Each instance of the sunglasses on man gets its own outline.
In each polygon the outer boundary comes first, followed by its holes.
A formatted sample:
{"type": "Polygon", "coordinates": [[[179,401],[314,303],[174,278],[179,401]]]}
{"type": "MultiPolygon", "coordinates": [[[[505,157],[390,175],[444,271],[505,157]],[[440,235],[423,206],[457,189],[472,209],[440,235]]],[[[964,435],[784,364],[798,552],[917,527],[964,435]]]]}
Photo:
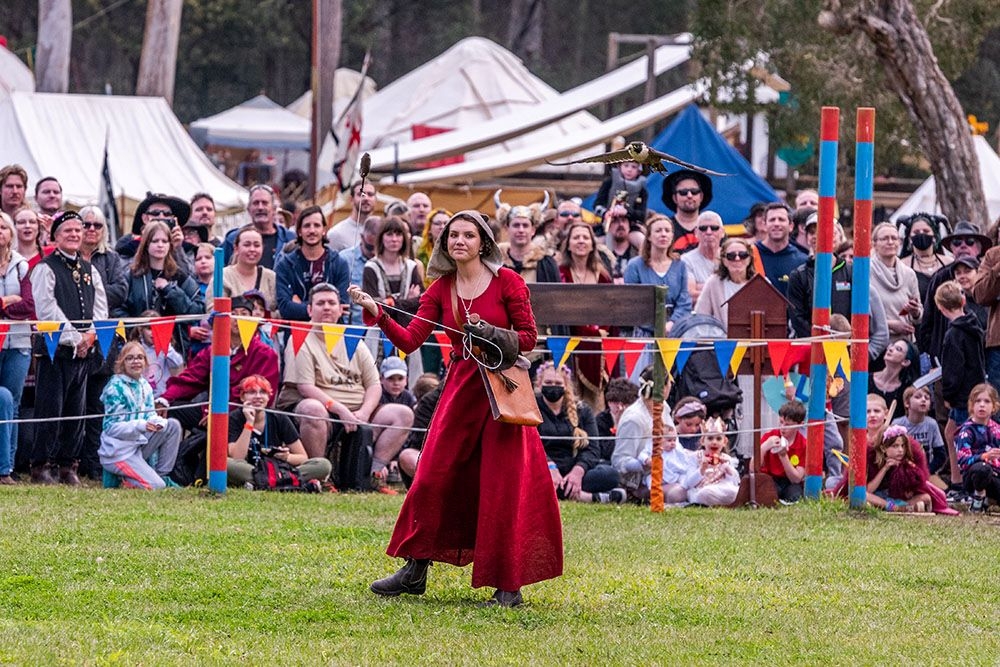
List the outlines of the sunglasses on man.
{"type": "Polygon", "coordinates": [[[978,239],[974,237],[965,237],[963,238],[958,238],[951,240],[950,245],[953,247],[965,246],[969,247],[973,247],[978,241],[978,239]]]}
{"type": "Polygon", "coordinates": [[[582,213],[577,212],[562,211],[558,213],[559,217],[568,218],[566,217],[580,218],[582,213]]]}
{"type": "Polygon", "coordinates": [[[702,190],[699,188],[682,188],[675,190],[675,194],[683,196],[694,195],[702,194],[702,190]]]}
{"type": "Polygon", "coordinates": [[[722,227],[715,225],[700,225],[696,228],[701,232],[708,232],[710,231],[715,232],[719,231],[722,227]]]}

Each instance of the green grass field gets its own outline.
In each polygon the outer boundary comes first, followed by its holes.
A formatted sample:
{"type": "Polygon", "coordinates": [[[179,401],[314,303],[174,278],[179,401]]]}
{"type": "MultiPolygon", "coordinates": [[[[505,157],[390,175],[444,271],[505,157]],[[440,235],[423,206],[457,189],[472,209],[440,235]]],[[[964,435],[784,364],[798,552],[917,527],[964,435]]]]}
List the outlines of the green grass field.
{"type": "Polygon", "coordinates": [[[525,589],[526,606],[513,610],[476,608],[493,591],[469,589],[471,568],[433,566],[426,596],[384,600],[369,594],[368,583],[398,567],[383,552],[401,500],[382,496],[273,494],[236,491],[215,499],[193,490],[153,493],[20,487],[0,490],[0,664],[403,664],[407,665],[538,664],[995,664],[1000,653],[1000,586],[996,583],[1000,537],[993,519],[916,517],[848,512],[843,505],[827,502],[773,510],[673,510],[658,516],[636,507],[563,505],[566,567],[564,577],[525,589]]]}

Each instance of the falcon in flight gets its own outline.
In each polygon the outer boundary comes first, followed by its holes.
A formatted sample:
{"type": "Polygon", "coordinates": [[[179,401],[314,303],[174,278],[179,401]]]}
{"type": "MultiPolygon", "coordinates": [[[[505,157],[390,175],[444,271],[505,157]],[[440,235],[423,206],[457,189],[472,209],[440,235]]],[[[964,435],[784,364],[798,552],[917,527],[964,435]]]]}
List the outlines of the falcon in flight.
{"type": "Polygon", "coordinates": [[[568,162],[548,162],[552,165],[559,166],[580,163],[605,163],[614,164],[634,161],[643,166],[644,172],[654,171],[666,174],[668,170],[663,162],[669,162],[700,173],[721,176],[729,175],[698,166],[652,148],[641,142],[635,141],[629,143],[623,149],[568,162]]]}

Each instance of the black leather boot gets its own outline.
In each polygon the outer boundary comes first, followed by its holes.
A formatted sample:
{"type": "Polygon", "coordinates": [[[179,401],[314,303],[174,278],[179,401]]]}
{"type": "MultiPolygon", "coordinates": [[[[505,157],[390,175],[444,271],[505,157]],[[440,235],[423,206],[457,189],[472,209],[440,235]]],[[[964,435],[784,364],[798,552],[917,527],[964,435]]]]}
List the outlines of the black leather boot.
{"type": "Polygon", "coordinates": [[[81,481],[77,473],[78,467],[78,462],[75,462],[70,465],[64,465],[59,467],[59,482],[66,485],[75,486],[81,486],[81,481]]]}
{"type": "Polygon", "coordinates": [[[427,571],[431,561],[427,559],[406,559],[406,564],[395,573],[385,578],[373,582],[370,586],[371,591],[381,596],[393,597],[404,593],[418,595],[425,593],[427,575],[427,571]]]}
{"type": "Polygon", "coordinates": [[[58,480],[51,474],[49,466],[46,462],[41,464],[32,464],[30,470],[30,476],[32,483],[47,485],[53,485],[58,483],[58,480]]]}

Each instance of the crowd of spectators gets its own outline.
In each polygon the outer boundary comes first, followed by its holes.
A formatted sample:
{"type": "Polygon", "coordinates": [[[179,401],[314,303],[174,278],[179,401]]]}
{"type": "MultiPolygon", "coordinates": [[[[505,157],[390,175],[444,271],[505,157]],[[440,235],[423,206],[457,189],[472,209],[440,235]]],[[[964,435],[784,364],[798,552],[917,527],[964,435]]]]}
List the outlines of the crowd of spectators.
{"type": "MultiPolygon", "coordinates": [[[[361,313],[348,299],[348,285],[359,284],[405,326],[428,285],[427,262],[451,214],[420,192],[378,210],[376,186],[358,183],[351,190],[352,215],[334,225],[317,205],[288,213],[269,185],[249,189],[248,224],[218,231],[212,196],[199,192],[188,200],[152,192],[138,206],[128,232],[115,242],[99,207],[67,210],[57,177],[31,184],[23,167],[0,168],[0,314],[6,322],[0,361],[0,483],[80,484],[81,477],[147,489],[175,484],[174,466],[188,465],[184,444],[204,432],[210,371],[214,248],[224,248],[221,293],[232,300],[230,482],[255,486],[261,459],[280,459],[311,485],[332,488],[338,475],[338,443],[363,428],[371,437],[367,486],[391,494],[418,469],[422,432],[433,417],[438,384],[446,376],[449,350],[432,343],[404,359],[370,329],[361,341],[328,342],[329,324],[362,326],[361,313]],[[127,339],[100,346],[91,321],[127,318],[127,339]],[[170,341],[164,345],[151,325],[164,316],[177,318],[170,341]],[[38,328],[37,322],[60,323],[58,346],[38,328]],[[245,342],[238,323],[256,318],[261,324],[245,342]],[[25,429],[16,419],[27,413],[47,420],[25,429]],[[296,337],[288,326],[297,322],[307,335],[296,337]]],[[[920,485],[931,479],[979,511],[1000,500],[1000,455],[986,389],[1000,384],[1000,258],[996,227],[985,232],[972,222],[919,214],[872,229],[869,393],[885,404],[883,422],[871,424],[872,505],[894,510],[934,506],[920,485]],[[889,467],[919,467],[912,498],[900,497],[889,467]]],[[[530,283],[645,284],[666,286],[667,334],[696,313],[728,326],[728,302],[758,273],[788,300],[788,337],[833,336],[812,326],[817,220],[815,191],[798,192],[794,208],[783,202],[760,202],[737,229],[709,210],[713,181],[702,173],[679,169],[666,179],[663,200],[670,216],[650,208],[641,169],[628,162],[611,170],[592,217],[576,200],[509,206],[497,191],[493,222],[503,262],[530,283]]],[[[604,362],[600,340],[604,336],[651,337],[651,329],[622,330],[595,325],[550,328],[549,334],[585,337],[563,366],[534,355],[537,398],[552,482],[560,499],[590,502],[647,502],[650,491],[652,407],[649,353],[634,365],[604,362]]],[[[748,415],[721,423],[703,396],[672,395],[664,407],[664,493],[669,503],[728,504],[750,452],[728,450],[732,432],[752,429],[748,415]]],[[[774,478],[783,501],[794,502],[803,495],[804,415],[797,386],[789,378],[762,437],[762,468],[774,478]]],[[[852,230],[834,225],[831,314],[850,317],[853,282],[852,230]]],[[[841,448],[845,412],[836,400],[849,377],[831,383],[827,452],[841,448]]],[[[824,457],[832,487],[843,475],[835,456],[824,457]]]]}

